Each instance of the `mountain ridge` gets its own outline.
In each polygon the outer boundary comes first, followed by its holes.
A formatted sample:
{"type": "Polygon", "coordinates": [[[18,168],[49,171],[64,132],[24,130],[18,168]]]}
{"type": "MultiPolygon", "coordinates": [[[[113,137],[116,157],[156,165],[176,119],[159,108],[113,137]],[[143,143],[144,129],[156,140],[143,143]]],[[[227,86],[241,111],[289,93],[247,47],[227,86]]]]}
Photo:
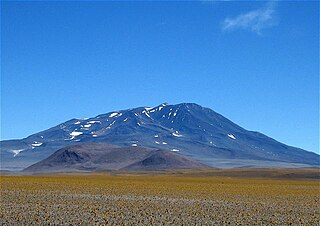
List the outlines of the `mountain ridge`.
{"type": "Polygon", "coordinates": [[[11,165],[15,167],[25,167],[45,158],[61,148],[78,143],[95,142],[109,143],[121,146],[135,146],[164,149],[174,151],[213,167],[241,167],[248,165],[255,167],[264,166],[297,167],[319,166],[319,158],[317,154],[283,144],[259,132],[246,130],[220,114],[210,109],[194,103],[184,103],[173,105],[164,103],[154,107],[140,107],[123,110],[113,111],[88,118],[78,119],[74,118],[43,131],[31,135],[23,139],[17,140],[1,141],[1,158],[5,160],[4,166],[11,165]]]}

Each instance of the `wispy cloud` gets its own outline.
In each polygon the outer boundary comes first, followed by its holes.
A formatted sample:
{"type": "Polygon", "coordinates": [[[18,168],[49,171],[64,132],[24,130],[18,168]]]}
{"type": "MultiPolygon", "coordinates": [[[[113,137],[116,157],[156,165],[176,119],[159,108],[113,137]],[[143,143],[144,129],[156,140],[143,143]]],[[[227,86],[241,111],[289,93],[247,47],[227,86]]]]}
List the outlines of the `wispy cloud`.
{"type": "Polygon", "coordinates": [[[264,7],[251,11],[241,14],[233,18],[227,18],[223,21],[222,26],[222,30],[225,31],[232,31],[238,29],[242,29],[249,30],[258,34],[261,35],[261,31],[266,28],[271,27],[276,25],[275,16],[275,11],[276,3],[274,2],[268,2],[264,7]]]}

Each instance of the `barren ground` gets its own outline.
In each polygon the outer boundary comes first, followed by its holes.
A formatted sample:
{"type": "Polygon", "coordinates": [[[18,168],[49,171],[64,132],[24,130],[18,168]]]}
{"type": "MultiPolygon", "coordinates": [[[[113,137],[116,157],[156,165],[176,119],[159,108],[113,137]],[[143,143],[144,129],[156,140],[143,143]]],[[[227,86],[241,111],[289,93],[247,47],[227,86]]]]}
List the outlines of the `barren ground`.
{"type": "Polygon", "coordinates": [[[66,225],[160,225],[288,225],[320,225],[320,187],[319,180],[309,178],[317,178],[319,173],[318,169],[314,170],[242,170],[217,170],[193,172],[189,171],[183,171],[151,174],[121,173],[40,175],[4,175],[0,176],[1,194],[0,225],[47,225],[51,224],[66,225]]]}

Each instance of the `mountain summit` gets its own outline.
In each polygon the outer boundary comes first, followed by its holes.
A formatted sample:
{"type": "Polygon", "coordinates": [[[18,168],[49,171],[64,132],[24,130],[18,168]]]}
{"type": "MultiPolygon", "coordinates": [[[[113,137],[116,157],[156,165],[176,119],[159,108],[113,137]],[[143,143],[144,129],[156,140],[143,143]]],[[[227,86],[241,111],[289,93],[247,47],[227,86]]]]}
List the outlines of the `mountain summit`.
{"type": "Polygon", "coordinates": [[[129,146],[153,148],[172,151],[213,167],[300,167],[319,166],[319,155],[297,148],[285,145],[261,133],[246,130],[212,110],[193,103],[183,103],[175,105],[164,103],[155,107],[141,107],[125,110],[114,111],[91,118],[72,119],[49,129],[20,140],[13,140],[1,141],[1,169],[21,169],[46,158],[59,149],[72,145],[91,142],[108,143],[123,147],[129,146]]]}

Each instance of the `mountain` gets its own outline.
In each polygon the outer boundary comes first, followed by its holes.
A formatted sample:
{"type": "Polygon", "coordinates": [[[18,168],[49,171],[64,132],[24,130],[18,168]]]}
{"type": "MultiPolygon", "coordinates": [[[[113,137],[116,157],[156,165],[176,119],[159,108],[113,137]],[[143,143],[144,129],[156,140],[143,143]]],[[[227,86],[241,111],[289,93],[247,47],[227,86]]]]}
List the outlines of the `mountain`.
{"type": "Polygon", "coordinates": [[[163,104],[153,108],[141,107],[125,110],[115,111],[89,118],[77,119],[72,119],[49,129],[20,140],[13,140],[1,141],[1,169],[7,169],[16,170],[24,168],[46,158],[59,149],[72,145],[90,142],[109,143],[123,147],[134,146],[169,150],[188,157],[207,165],[214,167],[302,167],[319,166],[319,155],[297,148],[283,144],[261,133],[246,130],[212,110],[193,103],[183,103],[175,105],[163,104]]]}
{"type": "Polygon", "coordinates": [[[208,168],[205,165],[189,159],[174,152],[163,150],[138,147],[121,147],[104,143],[84,143],[82,144],[74,145],[63,148],[57,151],[47,158],[26,168],[24,172],[55,172],[78,171],[91,171],[114,170],[162,170],[188,168],[208,168]]]}

